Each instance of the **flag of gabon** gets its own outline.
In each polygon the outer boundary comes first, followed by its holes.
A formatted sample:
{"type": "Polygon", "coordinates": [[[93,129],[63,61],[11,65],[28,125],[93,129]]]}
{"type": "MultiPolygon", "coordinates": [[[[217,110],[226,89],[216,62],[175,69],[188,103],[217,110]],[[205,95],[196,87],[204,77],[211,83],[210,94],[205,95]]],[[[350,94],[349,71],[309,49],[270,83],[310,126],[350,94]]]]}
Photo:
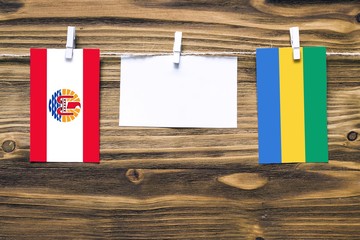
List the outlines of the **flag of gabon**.
{"type": "Polygon", "coordinates": [[[327,87],[326,64],[326,49],[323,47],[305,47],[301,49],[301,60],[293,60],[292,52],[292,48],[277,48],[257,49],[256,54],[257,89],[258,111],[258,130],[259,152],[259,163],[263,164],[276,163],[311,162],[328,162],[327,116],[327,87]]]}
{"type": "Polygon", "coordinates": [[[71,60],[65,60],[65,49],[30,49],[30,162],[84,162],[99,163],[99,79],[100,53],[98,49],[75,49],[71,60]]]}

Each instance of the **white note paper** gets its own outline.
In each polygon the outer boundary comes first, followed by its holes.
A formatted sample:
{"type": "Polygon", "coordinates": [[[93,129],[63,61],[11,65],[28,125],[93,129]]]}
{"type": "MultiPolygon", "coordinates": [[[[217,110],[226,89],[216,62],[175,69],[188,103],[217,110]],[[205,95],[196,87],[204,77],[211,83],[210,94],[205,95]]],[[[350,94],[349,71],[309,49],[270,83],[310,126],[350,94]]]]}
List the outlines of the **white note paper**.
{"type": "Polygon", "coordinates": [[[180,64],[174,64],[172,60],[173,56],[153,56],[151,57],[121,57],[120,111],[119,122],[121,126],[165,127],[188,128],[237,128],[237,57],[181,56],[180,64]]]}

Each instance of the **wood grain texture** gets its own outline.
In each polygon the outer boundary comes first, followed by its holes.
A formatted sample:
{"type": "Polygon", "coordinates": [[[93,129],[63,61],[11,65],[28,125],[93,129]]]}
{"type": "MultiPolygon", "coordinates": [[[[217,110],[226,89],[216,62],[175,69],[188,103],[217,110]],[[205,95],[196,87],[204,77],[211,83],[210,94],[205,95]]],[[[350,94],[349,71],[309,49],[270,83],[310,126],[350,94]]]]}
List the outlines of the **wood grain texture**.
{"type": "MultiPolygon", "coordinates": [[[[29,59],[25,57],[0,57],[0,239],[247,239],[360,239],[360,139],[354,135],[360,131],[360,56],[328,56],[328,94],[329,164],[294,164],[261,166],[257,164],[257,122],[255,68],[255,56],[238,56],[238,129],[214,129],[128,128],[118,127],[118,118],[120,59],[105,56],[101,60],[101,165],[77,164],[32,164],[28,163],[29,151],[29,59]]],[[[77,25],[77,48],[100,48],[102,52],[172,52],[173,31],[183,31],[183,51],[209,52],[214,51],[254,51],[259,47],[273,47],[289,46],[288,28],[295,25],[301,28],[301,42],[303,46],[325,45],[328,52],[360,52],[359,1],[312,1],[218,0],[211,1],[199,0],[109,0],[105,1],[83,0],[48,1],[44,0],[10,0],[0,2],[0,54],[27,54],[31,47],[61,48],[65,46],[67,25],[77,25]]]]}

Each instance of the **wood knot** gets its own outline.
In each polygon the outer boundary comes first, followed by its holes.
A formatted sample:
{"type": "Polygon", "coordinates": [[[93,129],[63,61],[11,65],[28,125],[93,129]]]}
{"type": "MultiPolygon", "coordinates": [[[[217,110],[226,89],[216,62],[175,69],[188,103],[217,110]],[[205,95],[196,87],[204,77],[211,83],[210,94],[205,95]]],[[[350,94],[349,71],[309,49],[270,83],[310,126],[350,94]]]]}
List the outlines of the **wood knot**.
{"type": "Polygon", "coordinates": [[[347,136],[347,139],[350,141],[355,141],[357,139],[358,135],[358,133],[354,131],[350,131],[347,136]]]}
{"type": "Polygon", "coordinates": [[[9,153],[14,151],[16,147],[16,145],[15,141],[11,140],[5,140],[2,145],[2,148],[4,152],[9,153]]]}
{"type": "Polygon", "coordinates": [[[254,190],[262,187],[268,182],[267,178],[263,177],[259,174],[255,173],[234,173],[236,174],[232,174],[224,176],[218,178],[218,181],[230,186],[241,189],[246,190],[254,190]]]}
{"type": "Polygon", "coordinates": [[[360,14],[359,12],[356,16],[356,20],[359,24],[360,22],[360,14]]]}
{"type": "Polygon", "coordinates": [[[140,169],[128,169],[125,175],[126,175],[127,179],[131,182],[137,185],[138,184],[139,184],[143,181],[144,177],[144,174],[142,170],[140,169]]]}
{"type": "Polygon", "coordinates": [[[260,237],[256,237],[255,240],[266,240],[264,238],[260,237]]]}

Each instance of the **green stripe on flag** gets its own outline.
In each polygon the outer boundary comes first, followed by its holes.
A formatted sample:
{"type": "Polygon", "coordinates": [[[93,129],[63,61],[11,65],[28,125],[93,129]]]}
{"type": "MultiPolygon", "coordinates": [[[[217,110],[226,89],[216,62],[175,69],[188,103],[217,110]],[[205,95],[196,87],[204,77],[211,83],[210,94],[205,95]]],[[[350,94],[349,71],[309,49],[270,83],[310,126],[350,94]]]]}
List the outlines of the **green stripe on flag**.
{"type": "Polygon", "coordinates": [[[303,47],[304,69],[304,97],[305,119],[305,136],[306,162],[328,162],[328,149],[327,126],[327,87],[326,64],[326,47],[303,47]]]}

